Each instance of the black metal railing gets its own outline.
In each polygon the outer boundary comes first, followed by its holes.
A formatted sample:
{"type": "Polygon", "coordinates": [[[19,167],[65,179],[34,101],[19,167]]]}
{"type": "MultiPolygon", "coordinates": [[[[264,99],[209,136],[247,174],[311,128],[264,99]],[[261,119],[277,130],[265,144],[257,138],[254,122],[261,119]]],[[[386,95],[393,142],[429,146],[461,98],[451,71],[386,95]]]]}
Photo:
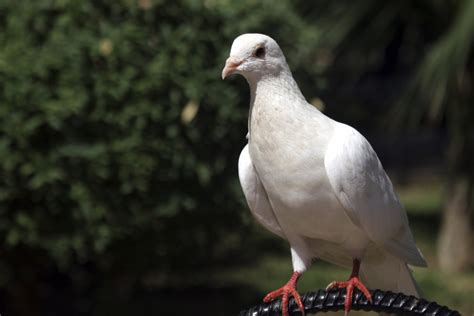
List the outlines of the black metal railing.
{"type": "MultiPolygon", "coordinates": [[[[401,315],[419,315],[442,316],[451,316],[460,315],[460,313],[433,302],[400,293],[394,293],[389,291],[371,290],[373,300],[371,304],[366,298],[358,289],[354,289],[352,305],[351,310],[373,311],[401,315]]],[[[342,288],[327,291],[323,290],[319,290],[316,292],[311,292],[301,295],[306,314],[312,314],[320,312],[337,311],[343,311],[346,293],[346,289],[342,288]]],[[[281,316],[281,300],[276,300],[269,303],[264,303],[246,310],[240,312],[239,316],[281,316]]],[[[302,315],[293,298],[289,299],[289,315],[302,315]]]]}

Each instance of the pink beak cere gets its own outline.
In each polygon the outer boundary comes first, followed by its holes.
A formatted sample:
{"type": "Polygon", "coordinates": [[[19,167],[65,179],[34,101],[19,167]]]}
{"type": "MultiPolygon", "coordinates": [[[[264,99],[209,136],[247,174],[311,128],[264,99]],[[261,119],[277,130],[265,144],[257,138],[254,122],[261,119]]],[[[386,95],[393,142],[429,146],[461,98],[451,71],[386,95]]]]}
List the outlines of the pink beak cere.
{"type": "Polygon", "coordinates": [[[235,57],[229,57],[226,61],[224,68],[222,72],[222,79],[224,79],[235,72],[237,68],[243,62],[235,57]]]}

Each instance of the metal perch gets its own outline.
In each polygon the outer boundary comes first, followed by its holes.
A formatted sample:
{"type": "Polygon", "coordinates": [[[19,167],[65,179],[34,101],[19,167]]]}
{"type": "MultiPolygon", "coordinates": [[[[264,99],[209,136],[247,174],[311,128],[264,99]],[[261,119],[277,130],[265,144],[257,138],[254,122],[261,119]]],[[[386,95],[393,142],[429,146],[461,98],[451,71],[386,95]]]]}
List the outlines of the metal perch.
{"type": "MultiPolygon", "coordinates": [[[[394,293],[389,291],[371,290],[373,299],[373,303],[368,302],[364,295],[357,289],[354,292],[351,310],[373,311],[401,315],[419,315],[442,316],[456,316],[461,314],[459,312],[452,310],[445,306],[412,296],[408,296],[402,293],[394,293]]],[[[338,311],[344,310],[344,302],[346,294],[346,289],[339,289],[330,291],[320,290],[313,292],[309,292],[301,296],[306,314],[314,314],[319,312],[338,311]]],[[[276,300],[269,303],[264,303],[246,310],[240,312],[239,316],[281,316],[281,311],[280,300],[276,300]]],[[[289,315],[302,315],[292,297],[289,302],[289,315]]]]}

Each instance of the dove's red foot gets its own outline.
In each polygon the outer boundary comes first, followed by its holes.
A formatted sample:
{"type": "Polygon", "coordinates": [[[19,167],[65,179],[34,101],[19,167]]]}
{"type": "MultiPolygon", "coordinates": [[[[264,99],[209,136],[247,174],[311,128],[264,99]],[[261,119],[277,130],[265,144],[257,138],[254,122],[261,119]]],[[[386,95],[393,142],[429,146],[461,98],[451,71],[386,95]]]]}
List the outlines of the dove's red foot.
{"type": "Polygon", "coordinates": [[[305,315],[304,311],[304,307],[300,296],[296,289],[297,280],[302,274],[298,272],[294,272],[289,281],[285,285],[278,289],[267,294],[263,300],[265,302],[269,302],[281,296],[282,297],[281,302],[282,316],[289,316],[288,309],[289,296],[293,296],[302,314],[305,315]]]}
{"type": "Polygon", "coordinates": [[[353,292],[354,288],[357,288],[365,295],[369,302],[372,302],[372,298],[369,291],[359,278],[360,261],[354,258],[353,265],[353,269],[350,277],[348,281],[338,282],[334,281],[329,284],[326,289],[339,288],[346,288],[346,295],[344,305],[345,315],[347,316],[351,308],[352,304],[352,300],[353,292]]]}

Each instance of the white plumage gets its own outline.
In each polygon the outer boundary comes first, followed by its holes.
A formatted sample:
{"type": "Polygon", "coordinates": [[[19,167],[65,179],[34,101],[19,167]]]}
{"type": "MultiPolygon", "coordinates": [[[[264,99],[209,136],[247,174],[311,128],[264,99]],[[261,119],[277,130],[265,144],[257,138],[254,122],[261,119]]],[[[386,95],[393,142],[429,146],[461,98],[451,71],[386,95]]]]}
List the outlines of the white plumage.
{"type": "Polygon", "coordinates": [[[353,128],[330,119],[306,101],[293,78],[284,56],[276,42],[269,37],[261,34],[244,34],[235,39],[222,77],[238,72],[248,80],[251,94],[248,143],[242,151],[239,160],[239,178],[251,212],[265,228],[285,239],[290,243],[294,271],[302,273],[308,268],[313,258],[319,258],[336,264],[350,267],[354,258],[362,261],[361,274],[369,287],[402,292],[419,296],[416,285],[406,264],[425,266],[425,260],[416,246],[408,224],[407,216],[376,154],[366,139],[353,128]]]}

